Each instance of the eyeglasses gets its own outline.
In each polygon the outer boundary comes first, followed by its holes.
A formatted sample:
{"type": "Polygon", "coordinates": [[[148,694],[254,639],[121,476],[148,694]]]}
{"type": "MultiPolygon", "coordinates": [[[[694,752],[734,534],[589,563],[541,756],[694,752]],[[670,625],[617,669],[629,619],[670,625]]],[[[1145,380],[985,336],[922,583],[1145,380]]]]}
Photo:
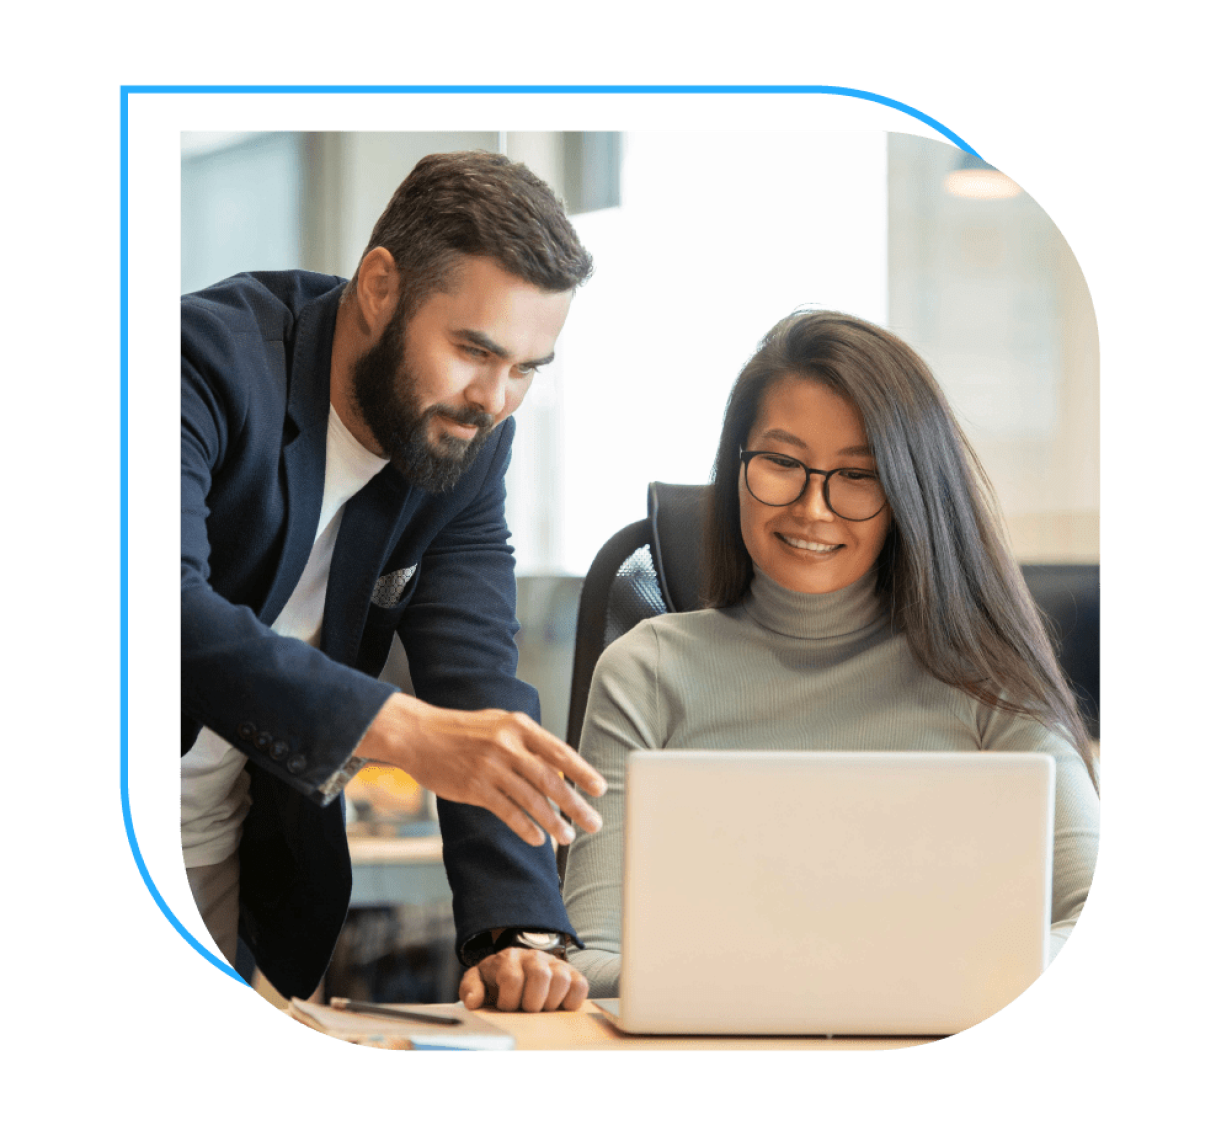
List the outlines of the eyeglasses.
{"type": "Polygon", "coordinates": [[[806,491],[812,474],[824,476],[823,497],[828,509],[842,519],[857,522],[873,519],[886,504],[886,497],[877,474],[873,471],[853,468],[822,470],[811,468],[795,458],[779,453],[760,451],[745,451],[740,448],[740,458],[743,464],[745,485],[753,497],[762,504],[778,507],[792,505],[800,499],[806,491]]]}

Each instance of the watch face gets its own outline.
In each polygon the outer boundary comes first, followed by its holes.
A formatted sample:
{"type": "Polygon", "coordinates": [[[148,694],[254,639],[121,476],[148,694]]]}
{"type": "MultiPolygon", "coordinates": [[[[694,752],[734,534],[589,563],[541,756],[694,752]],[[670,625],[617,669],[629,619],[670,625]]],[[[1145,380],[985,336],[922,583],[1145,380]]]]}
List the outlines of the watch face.
{"type": "Polygon", "coordinates": [[[554,946],[558,941],[557,936],[550,932],[534,932],[522,931],[517,934],[517,938],[521,946],[539,950],[545,950],[554,946]]]}

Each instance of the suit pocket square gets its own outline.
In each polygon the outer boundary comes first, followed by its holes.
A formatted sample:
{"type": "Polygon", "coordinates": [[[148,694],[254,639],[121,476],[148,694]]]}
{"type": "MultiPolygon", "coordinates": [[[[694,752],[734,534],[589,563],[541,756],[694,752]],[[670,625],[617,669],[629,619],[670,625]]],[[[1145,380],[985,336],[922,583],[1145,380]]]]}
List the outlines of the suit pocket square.
{"type": "Polygon", "coordinates": [[[391,608],[400,602],[405,592],[407,585],[416,572],[417,564],[381,576],[377,581],[373,591],[372,602],[375,606],[382,608],[391,608]]]}

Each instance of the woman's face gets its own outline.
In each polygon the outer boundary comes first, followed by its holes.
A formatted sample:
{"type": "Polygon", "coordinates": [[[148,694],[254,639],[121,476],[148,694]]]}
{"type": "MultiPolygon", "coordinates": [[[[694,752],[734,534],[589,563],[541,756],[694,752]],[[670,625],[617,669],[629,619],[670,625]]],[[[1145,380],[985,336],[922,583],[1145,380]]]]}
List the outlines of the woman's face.
{"type": "MultiPolygon", "coordinates": [[[[746,485],[741,466],[738,483],[742,537],[755,566],[786,589],[809,594],[831,593],[854,583],[874,567],[890,527],[890,507],[886,504],[874,518],[862,522],[844,520],[830,511],[824,499],[824,477],[813,474],[802,497],[790,506],[768,506],[753,498],[746,485]]],[[[830,470],[841,468],[876,470],[876,465],[857,409],[849,402],[817,381],[788,375],[774,382],[764,395],[745,448],[788,455],[815,469],[830,470]]]]}

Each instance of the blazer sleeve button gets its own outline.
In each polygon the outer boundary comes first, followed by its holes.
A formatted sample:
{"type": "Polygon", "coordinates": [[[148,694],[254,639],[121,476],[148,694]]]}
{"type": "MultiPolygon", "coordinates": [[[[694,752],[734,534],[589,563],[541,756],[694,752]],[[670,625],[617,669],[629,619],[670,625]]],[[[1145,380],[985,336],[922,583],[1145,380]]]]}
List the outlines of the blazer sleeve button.
{"type": "Polygon", "coordinates": [[[243,740],[248,740],[253,737],[256,732],[256,727],[251,722],[243,722],[238,727],[237,732],[239,737],[243,740]]]}
{"type": "Polygon", "coordinates": [[[272,739],[268,733],[263,732],[258,734],[254,740],[254,744],[255,748],[262,752],[266,752],[271,745],[272,739]]]}
{"type": "Polygon", "coordinates": [[[296,774],[303,772],[307,767],[307,760],[305,756],[300,754],[296,754],[288,761],[286,766],[289,772],[296,774]]]}
{"type": "Polygon", "coordinates": [[[277,740],[271,746],[269,752],[270,757],[275,760],[281,760],[286,756],[289,751],[289,746],[284,740],[277,740]]]}

